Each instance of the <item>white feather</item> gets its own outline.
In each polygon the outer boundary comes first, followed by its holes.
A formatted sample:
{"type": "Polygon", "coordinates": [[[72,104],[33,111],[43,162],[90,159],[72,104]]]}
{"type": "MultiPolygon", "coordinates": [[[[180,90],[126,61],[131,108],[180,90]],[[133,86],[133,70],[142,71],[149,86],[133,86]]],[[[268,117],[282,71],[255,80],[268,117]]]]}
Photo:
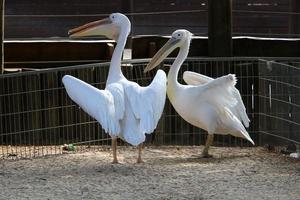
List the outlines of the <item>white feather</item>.
{"type": "Polygon", "coordinates": [[[153,132],[156,127],[163,110],[165,102],[166,94],[166,83],[167,81],[165,72],[161,70],[158,70],[157,73],[152,82],[148,87],[141,87],[135,83],[128,85],[125,89],[127,97],[130,103],[131,108],[137,119],[140,119],[140,127],[141,131],[145,133],[149,133],[153,132]]]}
{"type": "Polygon", "coordinates": [[[207,99],[210,103],[215,105],[218,108],[227,107],[231,107],[235,106],[237,102],[235,98],[233,96],[233,89],[236,82],[235,76],[230,74],[230,75],[223,76],[213,80],[205,84],[198,86],[199,90],[199,95],[203,98],[207,99]]]}
{"type": "MultiPolygon", "coordinates": [[[[245,127],[249,127],[249,123],[250,121],[247,115],[246,110],[239,91],[234,86],[232,93],[233,96],[232,97],[238,102],[233,106],[231,106],[229,107],[232,113],[241,121],[242,121],[245,126],[245,127]]],[[[202,85],[211,81],[215,79],[212,78],[195,72],[188,71],[185,71],[183,75],[183,78],[186,83],[190,85],[202,85]]]]}
{"type": "MultiPolygon", "coordinates": [[[[178,47],[180,48],[178,55],[170,68],[168,75],[168,79],[167,94],[173,106],[179,115],[188,122],[193,125],[208,131],[209,134],[229,134],[246,139],[254,144],[252,140],[239,119],[235,116],[231,110],[238,113],[245,110],[242,102],[240,98],[236,97],[237,94],[235,86],[236,82],[236,77],[232,74],[226,75],[213,80],[211,78],[200,75],[185,73],[184,79],[189,83],[189,82],[193,85],[182,85],[177,81],[179,69],[186,58],[188,54],[191,36],[187,30],[177,30],[172,34],[172,38],[170,40],[178,42],[169,43],[163,47],[165,51],[160,51],[155,55],[153,60],[161,60],[167,56],[167,52],[172,52],[167,48],[174,49],[178,47]],[[188,75],[192,75],[189,78],[188,75]]],[[[148,65],[148,69],[152,69],[154,66],[148,65]]]]}
{"type": "Polygon", "coordinates": [[[71,99],[79,105],[83,110],[100,123],[104,130],[112,136],[117,136],[120,132],[120,126],[119,121],[121,116],[117,116],[114,104],[115,100],[117,102],[121,101],[120,99],[116,99],[120,96],[113,96],[109,90],[100,90],[76,78],[69,75],[65,75],[62,80],[66,90],[71,99]]]}
{"type": "MultiPolygon", "coordinates": [[[[125,15],[118,13],[114,15],[117,21],[119,28],[113,29],[113,31],[117,30],[121,32],[118,33],[117,44],[114,51],[111,62],[105,90],[100,90],[76,78],[67,75],[63,77],[63,82],[70,98],[79,105],[82,109],[99,122],[105,131],[113,137],[117,136],[123,139],[127,142],[133,145],[137,145],[145,141],[145,133],[152,133],[156,127],[164,106],[166,95],[166,74],[161,70],[159,70],[151,84],[147,87],[140,87],[137,83],[127,80],[122,73],[121,68],[121,58],[126,42],[127,37],[130,31],[130,22],[125,15]]],[[[94,27],[90,32],[97,32],[97,28],[94,27]]],[[[105,30],[106,34],[111,31],[105,30]]]]}

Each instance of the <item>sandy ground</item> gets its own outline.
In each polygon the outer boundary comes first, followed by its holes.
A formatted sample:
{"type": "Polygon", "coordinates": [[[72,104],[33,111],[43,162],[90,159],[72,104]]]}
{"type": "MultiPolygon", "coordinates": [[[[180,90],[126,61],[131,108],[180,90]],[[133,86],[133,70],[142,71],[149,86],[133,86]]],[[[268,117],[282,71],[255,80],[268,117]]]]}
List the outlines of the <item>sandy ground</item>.
{"type": "Polygon", "coordinates": [[[118,151],[121,164],[114,165],[110,164],[112,157],[110,149],[104,149],[94,152],[75,153],[39,158],[31,160],[0,160],[0,199],[124,199],[190,199],[194,200],[215,199],[276,199],[293,200],[300,199],[300,162],[276,153],[270,153],[262,148],[235,148],[213,147],[211,152],[215,157],[207,159],[198,158],[193,155],[200,153],[202,147],[150,147],[144,149],[144,164],[135,164],[137,151],[131,147],[120,147],[118,151]]]}

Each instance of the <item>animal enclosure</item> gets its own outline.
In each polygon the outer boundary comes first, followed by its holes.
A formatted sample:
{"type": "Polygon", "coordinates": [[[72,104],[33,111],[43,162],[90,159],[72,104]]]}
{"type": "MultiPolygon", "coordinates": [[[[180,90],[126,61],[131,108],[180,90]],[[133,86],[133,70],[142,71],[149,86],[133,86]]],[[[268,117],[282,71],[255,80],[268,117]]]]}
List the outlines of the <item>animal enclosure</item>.
{"type": "MultiPolygon", "coordinates": [[[[59,68],[30,72],[0,75],[0,157],[4,159],[9,158],[28,158],[62,153],[61,144],[75,144],[78,150],[87,148],[91,149],[110,144],[110,137],[102,130],[101,126],[78,107],[67,95],[61,80],[64,75],[69,74],[89,83],[98,88],[104,89],[108,71],[109,63],[101,63],[59,68]]],[[[240,58],[190,58],[186,60],[179,74],[179,81],[183,83],[182,73],[187,70],[194,71],[215,78],[230,73],[236,74],[238,79],[237,87],[241,94],[251,122],[248,131],[251,137],[257,145],[271,144],[282,145],[292,142],[300,144],[300,136],[299,132],[300,124],[300,59],[294,58],[240,58]]],[[[147,136],[146,145],[202,145],[207,137],[204,131],[185,122],[175,111],[167,99],[164,111],[157,128],[153,134],[147,136]]],[[[123,63],[122,67],[124,75],[130,80],[136,81],[141,85],[148,85],[154,77],[155,71],[143,75],[143,69],[149,60],[129,60],[123,63]]],[[[216,135],[214,145],[221,146],[250,146],[251,144],[245,140],[229,136],[216,135]]],[[[174,59],[168,59],[161,66],[166,72],[174,59]]],[[[119,144],[124,144],[121,140],[119,144]]]]}

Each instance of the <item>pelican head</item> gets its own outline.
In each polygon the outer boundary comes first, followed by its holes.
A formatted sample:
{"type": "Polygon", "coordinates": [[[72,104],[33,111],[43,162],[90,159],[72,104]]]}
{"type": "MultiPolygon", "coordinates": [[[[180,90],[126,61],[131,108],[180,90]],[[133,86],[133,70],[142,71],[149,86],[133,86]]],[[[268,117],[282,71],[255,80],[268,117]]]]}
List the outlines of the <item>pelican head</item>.
{"type": "Polygon", "coordinates": [[[76,37],[93,36],[97,36],[101,35],[114,40],[117,40],[121,31],[125,31],[125,33],[128,37],[129,31],[130,33],[131,24],[128,18],[124,15],[120,13],[112,13],[108,18],[104,18],[104,19],[88,23],[73,29],[69,30],[69,36],[72,38],[76,37]]]}
{"type": "Polygon", "coordinates": [[[179,48],[185,45],[189,47],[193,34],[192,33],[188,31],[183,29],[180,29],[173,32],[171,37],[167,42],[154,56],[148,64],[144,70],[144,74],[145,73],[151,70],[157,66],[171,53],[177,48],[179,48]]]}

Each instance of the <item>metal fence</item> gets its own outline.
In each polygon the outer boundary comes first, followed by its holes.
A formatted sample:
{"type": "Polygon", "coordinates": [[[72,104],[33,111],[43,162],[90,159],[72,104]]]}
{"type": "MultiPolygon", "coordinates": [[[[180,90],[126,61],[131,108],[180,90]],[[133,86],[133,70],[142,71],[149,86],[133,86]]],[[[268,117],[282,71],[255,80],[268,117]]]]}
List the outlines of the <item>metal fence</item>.
{"type": "Polygon", "coordinates": [[[300,144],[300,70],[300,63],[297,61],[285,61],[277,62],[260,59],[259,62],[259,69],[258,73],[259,81],[258,95],[259,101],[259,107],[257,115],[259,116],[259,123],[260,143],[271,141],[272,144],[282,144],[282,140],[288,141],[300,144]]]}
{"type": "MultiPolygon", "coordinates": [[[[70,74],[101,89],[105,87],[109,63],[93,64],[21,73],[0,75],[0,158],[28,158],[62,153],[61,144],[74,144],[78,150],[98,148],[102,145],[110,145],[110,139],[97,122],[82,111],[77,105],[73,103],[67,95],[61,81],[63,75],[70,74]]],[[[300,124],[300,73],[299,68],[300,59],[292,58],[261,59],[257,58],[189,58],[183,65],[179,75],[179,81],[182,82],[182,73],[186,70],[198,72],[212,77],[216,77],[230,73],[236,73],[238,80],[237,87],[241,93],[251,122],[248,132],[258,146],[266,143],[283,145],[291,141],[300,143],[300,136],[299,132],[300,124]]],[[[146,145],[199,145],[205,143],[206,135],[204,131],[185,122],[174,110],[167,100],[163,115],[154,134],[147,136],[146,145]]],[[[129,79],[137,82],[141,85],[148,85],[155,75],[155,71],[143,75],[143,69],[148,60],[130,60],[123,64],[123,73],[129,79]]],[[[221,146],[250,146],[249,142],[235,137],[216,135],[214,144],[221,146]]],[[[161,67],[167,71],[173,60],[169,59],[161,67]]]]}

